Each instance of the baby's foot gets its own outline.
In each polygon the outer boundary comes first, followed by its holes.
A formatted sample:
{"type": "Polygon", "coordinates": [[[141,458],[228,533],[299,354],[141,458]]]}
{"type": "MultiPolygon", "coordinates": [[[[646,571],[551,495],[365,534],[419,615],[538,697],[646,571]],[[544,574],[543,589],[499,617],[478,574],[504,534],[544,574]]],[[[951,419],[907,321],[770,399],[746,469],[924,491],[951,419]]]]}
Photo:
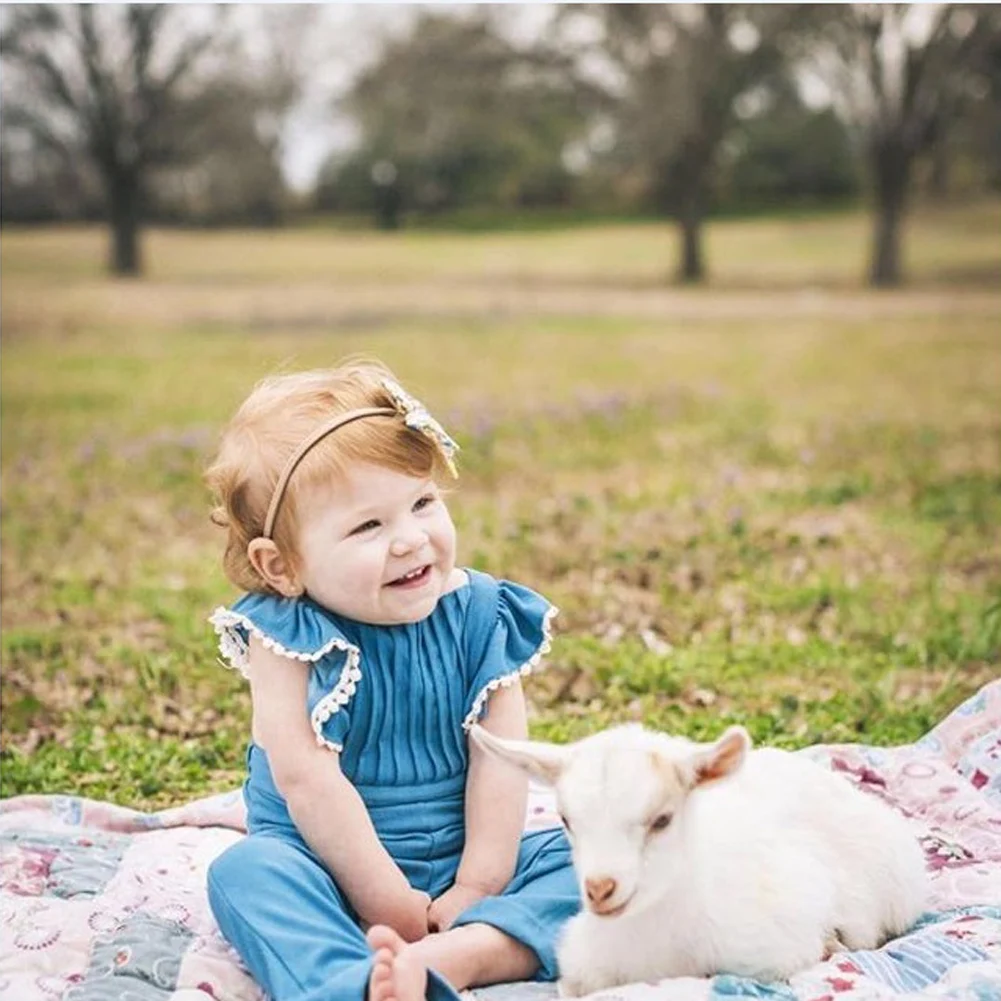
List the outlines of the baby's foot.
{"type": "Polygon", "coordinates": [[[373,967],[369,982],[368,1001],[424,1001],[427,981],[427,966],[407,948],[407,944],[390,926],[376,925],[369,930],[366,937],[375,954],[373,967]]]}

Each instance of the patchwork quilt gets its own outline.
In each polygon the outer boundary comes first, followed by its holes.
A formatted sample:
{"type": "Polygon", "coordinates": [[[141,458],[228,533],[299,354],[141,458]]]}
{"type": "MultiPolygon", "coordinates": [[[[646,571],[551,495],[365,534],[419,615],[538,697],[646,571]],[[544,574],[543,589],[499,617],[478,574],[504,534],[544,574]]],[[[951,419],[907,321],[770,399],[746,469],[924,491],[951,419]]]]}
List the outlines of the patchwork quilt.
{"type": "MultiPolygon", "coordinates": [[[[73,796],[23,796],[0,801],[0,1000],[21,1001],[267,1001],[218,932],[206,899],[205,874],[210,860],[242,836],[244,816],[240,793],[232,792],[150,815],[73,796]]],[[[816,747],[807,752],[908,816],[924,847],[933,889],[930,909],[910,933],[874,952],[842,952],[783,983],[762,983],[740,977],[684,978],[631,985],[593,995],[606,1001],[723,1001],[738,997],[785,1001],[907,1001],[914,998],[1001,1001],[1001,680],[985,687],[914,745],[887,749],[852,745],[816,747]]],[[[549,1001],[557,995],[554,984],[520,983],[470,991],[470,1001],[549,1001]]],[[[533,790],[525,825],[535,829],[557,823],[548,793],[533,790]]]]}

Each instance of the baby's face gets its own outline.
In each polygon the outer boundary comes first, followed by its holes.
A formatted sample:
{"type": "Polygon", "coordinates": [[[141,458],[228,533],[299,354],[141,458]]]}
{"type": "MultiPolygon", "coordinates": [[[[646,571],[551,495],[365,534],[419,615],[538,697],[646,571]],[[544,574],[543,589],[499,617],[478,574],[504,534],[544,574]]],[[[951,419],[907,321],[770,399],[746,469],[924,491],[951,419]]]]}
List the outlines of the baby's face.
{"type": "Polygon", "coordinates": [[[300,578],[310,598],[337,614],[362,622],[385,625],[415,622],[428,616],[450,584],[455,565],[455,528],[437,487],[431,479],[417,478],[378,466],[365,464],[356,467],[346,478],[310,492],[300,503],[299,551],[302,565],[300,578]]]}

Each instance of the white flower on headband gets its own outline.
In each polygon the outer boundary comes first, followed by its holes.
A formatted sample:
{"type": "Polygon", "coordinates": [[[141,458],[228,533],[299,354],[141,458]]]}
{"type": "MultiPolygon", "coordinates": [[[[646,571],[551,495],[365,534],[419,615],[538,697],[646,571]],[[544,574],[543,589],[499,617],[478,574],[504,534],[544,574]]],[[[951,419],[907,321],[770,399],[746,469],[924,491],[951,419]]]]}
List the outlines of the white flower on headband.
{"type": "Polygon", "coordinates": [[[421,433],[433,441],[441,453],[452,475],[458,476],[453,457],[460,447],[448,434],[437,420],[433,418],[422,403],[410,395],[395,380],[383,379],[382,384],[392,397],[395,405],[404,418],[404,422],[408,427],[421,433]]]}

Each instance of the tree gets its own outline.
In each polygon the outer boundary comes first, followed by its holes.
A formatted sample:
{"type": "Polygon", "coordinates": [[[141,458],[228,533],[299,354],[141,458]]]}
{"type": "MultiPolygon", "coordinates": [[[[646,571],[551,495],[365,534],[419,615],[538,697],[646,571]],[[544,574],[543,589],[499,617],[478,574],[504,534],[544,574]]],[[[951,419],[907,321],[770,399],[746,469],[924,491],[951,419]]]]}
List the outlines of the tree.
{"type": "Polygon", "coordinates": [[[81,156],[71,157],[66,150],[45,145],[31,129],[24,127],[6,112],[0,121],[0,223],[32,223],[87,219],[100,220],[103,212],[100,184],[81,156]]]}
{"type": "Polygon", "coordinates": [[[964,126],[966,146],[982,165],[984,187],[1001,192],[1001,17],[992,26],[984,60],[982,77],[972,82],[972,92],[968,114],[964,116],[964,126]]]}
{"type": "Polygon", "coordinates": [[[47,148],[83,152],[92,162],[102,182],[111,232],[110,268],[119,275],[138,275],[142,266],[139,241],[150,171],[185,157],[190,111],[196,96],[197,72],[214,45],[213,18],[198,30],[189,26],[172,31],[180,9],[165,5],[104,6],[84,4],[71,8],[22,4],[8,9],[0,44],[0,54],[6,66],[4,109],[47,148]]]}
{"type": "Polygon", "coordinates": [[[756,91],[745,107],[738,107],[739,119],[727,141],[718,171],[717,204],[731,209],[777,207],[793,204],[810,205],[844,201],[855,196],[859,187],[858,169],[848,130],[831,108],[813,109],[805,104],[794,81],[785,77],[769,87],[756,91]]]}
{"type": "Polygon", "coordinates": [[[307,77],[317,68],[316,48],[323,38],[316,30],[318,7],[294,4],[285,6],[263,5],[240,9],[238,23],[229,22],[235,34],[210,85],[204,86],[189,100],[185,144],[190,156],[151,171],[151,208],[156,218],[192,223],[274,225],[282,222],[288,198],[282,171],[291,119],[303,93],[307,77]]]}
{"type": "Polygon", "coordinates": [[[511,206],[558,203],[566,199],[573,178],[562,161],[566,144],[584,128],[574,91],[559,68],[528,51],[521,51],[496,27],[489,12],[459,15],[421,14],[406,37],[386,42],[375,61],[360,74],[342,103],[359,127],[360,143],[351,156],[334,159],[324,171],[323,196],[328,204],[343,203],[337,192],[342,183],[359,196],[370,183],[369,202],[380,207],[384,225],[392,225],[403,208],[434,212],[473,205],[511,206]]]}
{"type": "Polygon", "coordinates": [[[822,43],[812,55],[819,72],[832,88],[839,113],[854,127],[863,153],[874,201],[874,232],[868,271],[869,282],[875,286],[892,286],[902,281],[901,234],[916,157],[929,147],[960,105],[959,96],[973,74],[977,73],[997,26],[997,10],[990,6],[939,4],[854,4],[839,8],[827,26],[822,43]]]}
{"type": "Polygon", "coordinates": [[[279,224],[284,216],[285,188],[281,171],[280,148],[271,132],[262,134],[261,96],[256,83],[234,77],[220,81],[201,97],[187,140],[197,152],[183,161],[154,168],[150,170],[147,198],[148,218],[156,220],[209,226],[243,224],[270,226],[279,224]]]}
{"type": "Polygon", "coordinates": [[[652,194],[658,209],[673,215],[679,223],[680,253],[679,279],[688,282],[701,281],[705,273],[701,239],[702,224],[712,192],[720,149],[737,122],[737,101],[782,71],[787,61],[787,42],[813,18],[806,5],[722,4],[604,4],[576,5],[563,16],[564,26],[580,19],[591,22],[594,38],[580,48],[582,58],[598,52],[607,59],[608,94],[615,107],[616,155],[645,164],[652,194]]]}

